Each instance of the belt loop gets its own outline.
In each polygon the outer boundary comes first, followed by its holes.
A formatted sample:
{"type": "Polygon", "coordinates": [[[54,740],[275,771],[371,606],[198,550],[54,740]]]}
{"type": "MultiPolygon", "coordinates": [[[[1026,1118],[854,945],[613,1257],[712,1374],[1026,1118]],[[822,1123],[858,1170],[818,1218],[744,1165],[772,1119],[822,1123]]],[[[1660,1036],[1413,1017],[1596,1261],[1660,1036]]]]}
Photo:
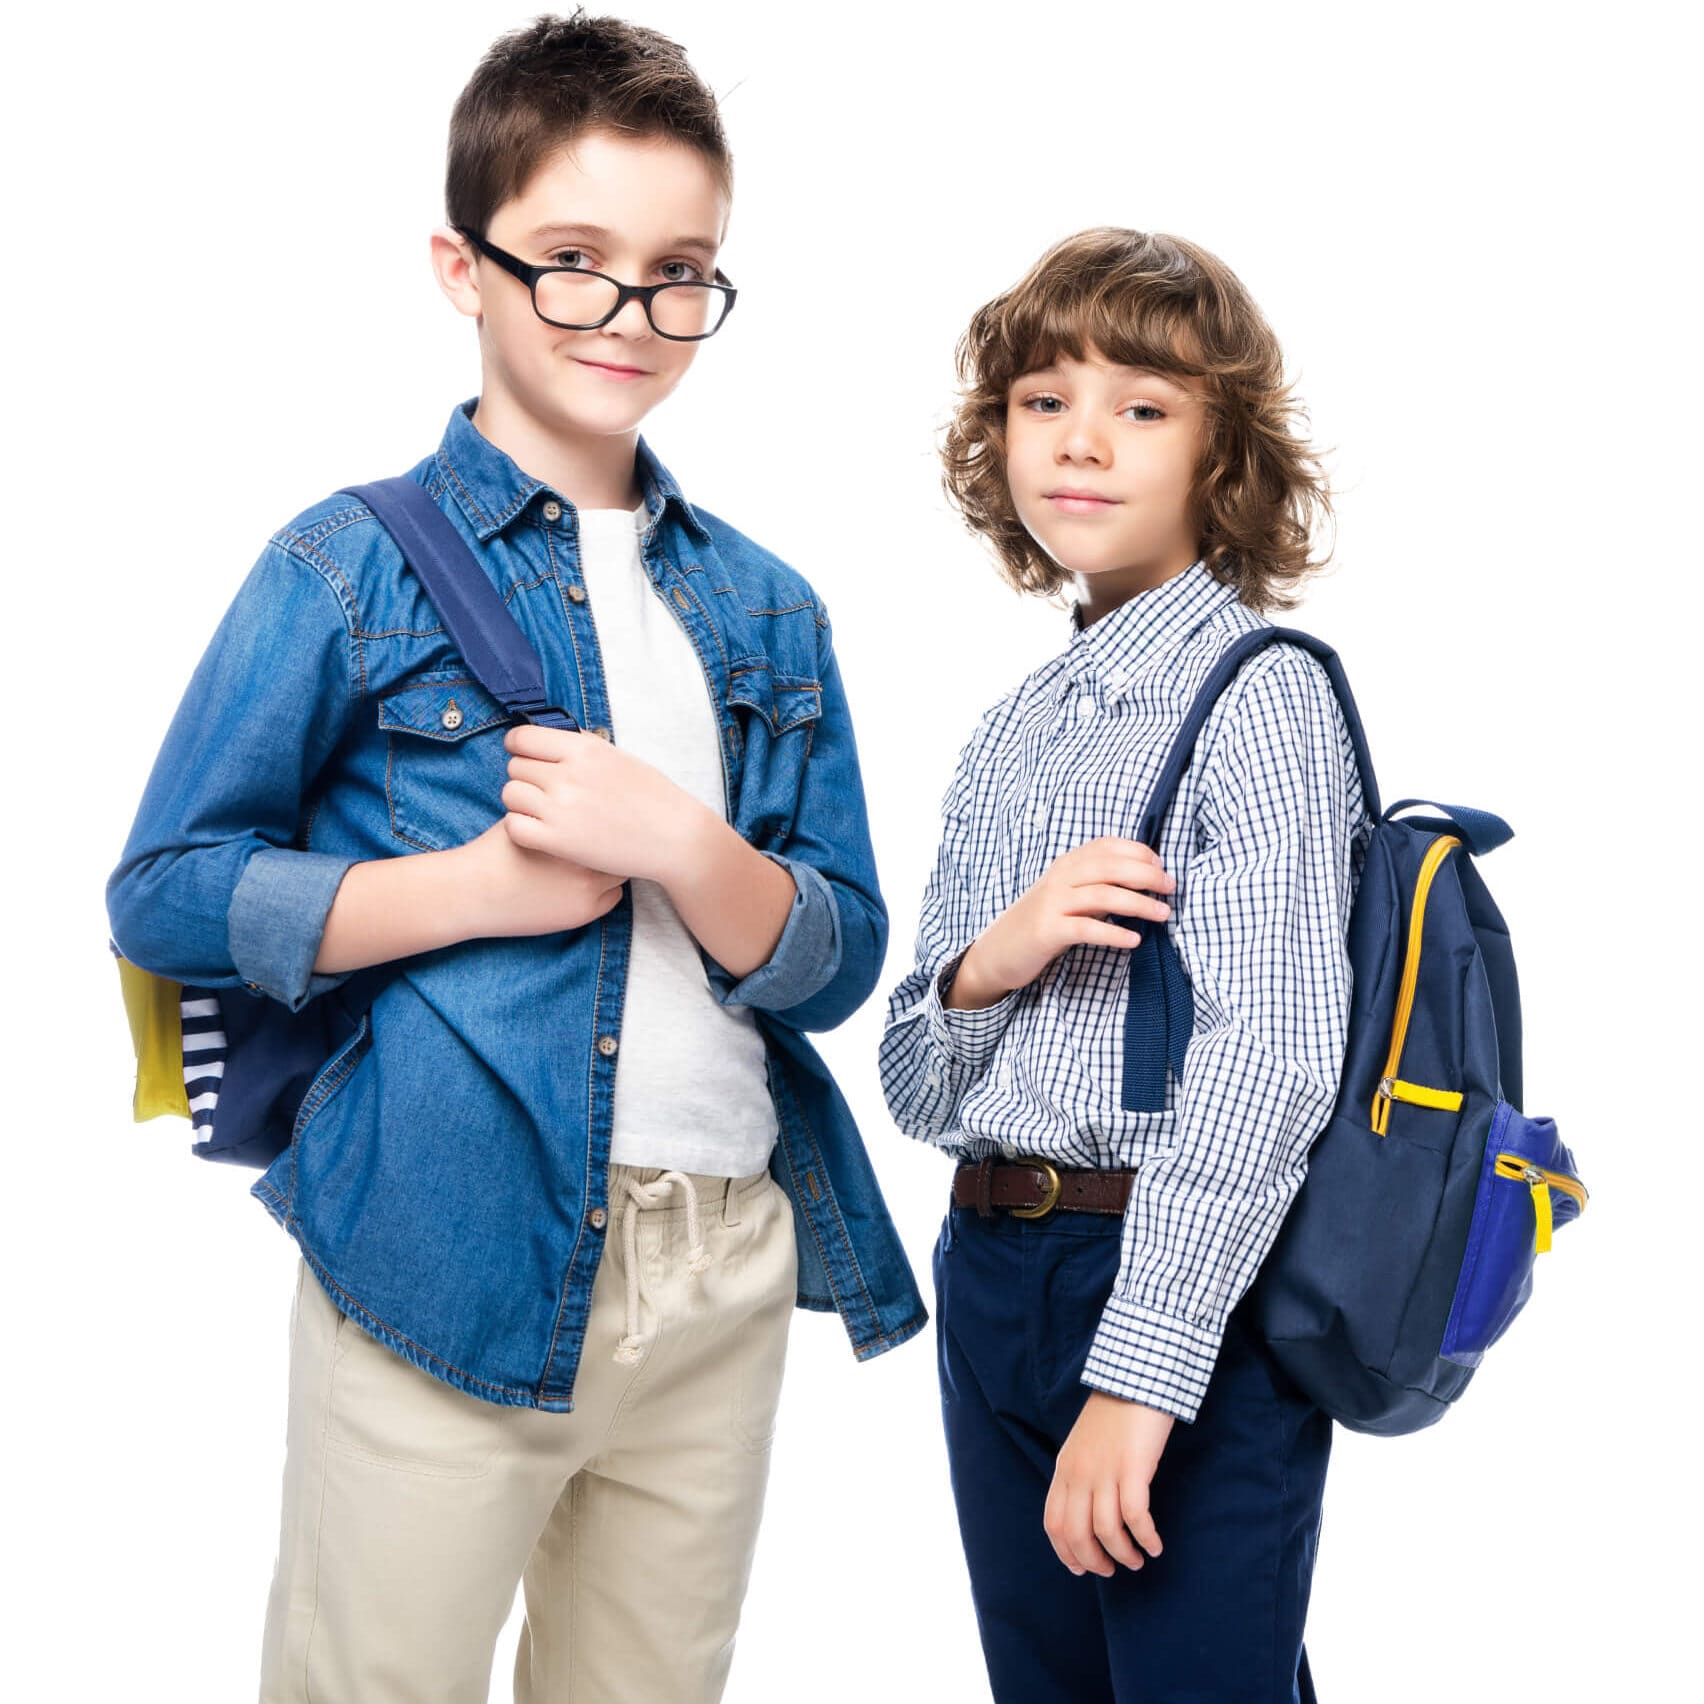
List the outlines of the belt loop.
{"type": "Polygon", "coordinates": [[[985,1155],[979,1164],[977,1174],[977,1194],[976,1209],[979,1217],[985,1219],[993,1218],[992,1191],[992,1175],[995,1162],[993,1154],[985,1155]]]}
{"type": "Polygon", "coordinates": [[[724,1227],[735,1227],[741,1223],[735,1177],[729,1177],[725,1183],[721,1220],[724,1227]]]}

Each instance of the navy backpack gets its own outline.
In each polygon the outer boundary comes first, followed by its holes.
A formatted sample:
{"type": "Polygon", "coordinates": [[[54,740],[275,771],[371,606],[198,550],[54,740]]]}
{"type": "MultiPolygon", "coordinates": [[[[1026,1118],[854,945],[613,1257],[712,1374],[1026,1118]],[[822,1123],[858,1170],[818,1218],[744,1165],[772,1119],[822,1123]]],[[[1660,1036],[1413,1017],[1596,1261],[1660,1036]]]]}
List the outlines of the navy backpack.
{"type": "MultiPolygon", "coordinates": [[[[1352,1429],[1383,1435],[1415,1431],[1439,1419],[1530,1296],[1535,1256],[1550,1249],[1553,1229],[1579,1215],[1587,1196],[1552,1120],[1522,1113],[1520,1005],[1508,929],[1472,862],[1512,838],[1510,826],[1489,812],[1406,799],[1382,812],[1362,726],[1339,659],[1328,645],[1295,630],[1267,626],[1231,644],[1197,697],[1146,808],[1137,839],[1157,846],[1159,830],[1209,712],[1246,660],[1271,643],[1289,642],[1321,659],[1343,710],[1374,828],[1353,905],[1348,944],[1354,979],[1346,1052],[1335,1111],[1311,1149],[1308,1173],[1249,1297],[1255,1320],[1285,1373],[1326,1413],[1352,1429]]],[[[1194,1012],[1186,975],[1164,927],[1150,925],[1133,953],[1124,1038],[1123,1106],[1134,1111],[1162,1108],[1167,1070],[1181,1074],[1194,1012]]]]}
{"type": "MultiPolygon", "coordinates": [[[[134,1115],[138,1121],[166,1114],[191,1118],[198,1158],[266,1167],[291,1141],[300,1104],[316,1075],[358,1028],[361,1018],[398,967],[385,964],[356,974],[296,1012],[244,988],[192,988],[154,975],[118,956],[121,981],[138,1062],[134,1115]]],[[[546,699],[540,661],[472,552],[424,488],[405,476],[346,489],[365,503],[394,539],[443,621],[450,638],[475,679],[518,720],[575,731],[578,722],[546,699]]]]}

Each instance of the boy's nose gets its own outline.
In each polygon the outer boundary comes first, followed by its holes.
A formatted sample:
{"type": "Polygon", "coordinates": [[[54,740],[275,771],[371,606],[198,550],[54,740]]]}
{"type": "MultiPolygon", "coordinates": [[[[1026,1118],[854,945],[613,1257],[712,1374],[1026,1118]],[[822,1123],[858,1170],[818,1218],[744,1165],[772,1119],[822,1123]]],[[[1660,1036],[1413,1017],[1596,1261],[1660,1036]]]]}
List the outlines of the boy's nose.
{"type": "Polygon", "coordinates": [[[630,338],[642,338],[651,335],[651,327],[646,316],[644,304],[639,299],[629,299],[605,326],[599,329],[630,338]]]}
{"type": "Polygon", "coordinates": [[[1092,430],[1079,427],[1075,427],[1062,438],[1060,445],[1060,458],[1072,462],[1088,462],[1104,466],[1108,460],[1109,450],[1105,436],[1092,430]]]}

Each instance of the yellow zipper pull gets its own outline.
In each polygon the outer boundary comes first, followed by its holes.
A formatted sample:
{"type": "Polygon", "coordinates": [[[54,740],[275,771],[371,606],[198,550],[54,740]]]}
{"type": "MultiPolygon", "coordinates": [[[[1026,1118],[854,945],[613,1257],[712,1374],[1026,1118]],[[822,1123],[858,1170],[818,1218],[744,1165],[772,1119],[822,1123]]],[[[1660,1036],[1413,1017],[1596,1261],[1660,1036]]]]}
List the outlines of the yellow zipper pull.
{"type": "Polygon", "coordinates": [[[1536,1253],[1549,1252],[1552,1246],[1553,1226],[1553,1215],[1549,1181],[1545,1173],[1529,1165],[1522,1171],[1522,1177],[1530,1186],[1534,1204],[1536,1224],[1536,1253]]]}

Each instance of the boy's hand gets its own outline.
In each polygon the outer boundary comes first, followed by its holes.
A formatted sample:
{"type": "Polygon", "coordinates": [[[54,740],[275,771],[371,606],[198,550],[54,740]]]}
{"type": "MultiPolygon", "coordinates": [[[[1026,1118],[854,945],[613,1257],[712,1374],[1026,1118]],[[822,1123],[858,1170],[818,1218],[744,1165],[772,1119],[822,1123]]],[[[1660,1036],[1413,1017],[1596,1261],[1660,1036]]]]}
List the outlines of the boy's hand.
{"type": "Polygon", "coordinates": [[[984,1007],[1032,981],[1065,949],[1081,944],[1135,947],[1141,933],[1103,920],[1105,912],[1164,921],[1171,908],[1155,895],[1174,891],[1176,884],[1151,849],[1133,840],[1102,836],[1059,856],[1036,883],[982,932],[965,956],[949,988],[945,1004],[962,1009],[984,1007]]]}
{"type": "Polygon", "coordinates": [[[514,819],[503,819],[454,853],[466,866],[458,886],[472,909],[466,938],[539,935],[577,928],[608,913],[620,901],[623,879],[609,873],[519,846],[508,824],[514,819]]]}
{"type": "Polygon", "coordinates": [[[1045,1504],[1044,1527],[1061,1561],[1074,1575],[1089,1572],[1110,1578],[1117,1562],[1139,1570],[1147,1557],[1159,1557],[1163,1548],[1149,1510],[1150,1484],[1173,1426],[1175,1417],[1094,1389],[1057,1458],[1055,1474],[1045,1504]]]}
{"type": "Polygon", "coordinates": [[[508,831],[517,846],[598,869],[659,881],[679,870],[691,853],[691,841],[713,814],[657,769],[593,734],[526,725],[511,729],[505,737],[510,777],[501,794],[508,831]]]}

